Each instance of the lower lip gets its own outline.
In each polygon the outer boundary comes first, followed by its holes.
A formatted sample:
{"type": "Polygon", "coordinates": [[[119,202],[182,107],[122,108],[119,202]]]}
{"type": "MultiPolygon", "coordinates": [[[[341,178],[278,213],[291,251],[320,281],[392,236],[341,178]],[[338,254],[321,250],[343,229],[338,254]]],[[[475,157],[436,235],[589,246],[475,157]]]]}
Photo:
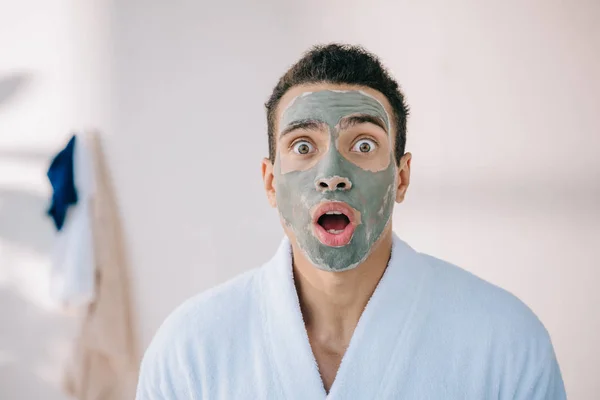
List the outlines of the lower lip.
{"type": "Polygon", "coordinates": [[[334,247],[340,247],[344,246],[348,244],[352,238],[355,228],[355,226],[351,223],[348,224],[341,233],[335,234],[327,232],[322,226],[317,223],[314,223],[315,233],[320,242],[327,246],[334,247]]]}

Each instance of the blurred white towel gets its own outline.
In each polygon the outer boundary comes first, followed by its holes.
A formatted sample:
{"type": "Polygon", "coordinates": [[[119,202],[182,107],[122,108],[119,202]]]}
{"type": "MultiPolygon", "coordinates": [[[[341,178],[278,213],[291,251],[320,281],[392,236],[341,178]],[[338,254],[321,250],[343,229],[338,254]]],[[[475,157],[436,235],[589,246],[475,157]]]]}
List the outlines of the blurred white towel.
{"type": "MultiPolygon", "coordinates": [[[[71,253],[79,258],[74,262],[80,262],[80,277],[73,273],[71,279],[73,283],[68,291],[72,299],[84,299],[83,290],[92,281],[91,274],[95,274],[95,290],[90,289],[87,293],[93,293],[93,301],[86,307],[80,333],[73,345],[73,351],[65,371],[63,386],[67,393],[79,400],[119,400],[132,399],[134,395],[138,361],[129,294],[129,283],[125,251],[116,200],[109,177],[109,172],[102,153],[99,135],[92,131],[84,133],[85,149],[80,161],[86,161],[83,171],[93,173],[93,187],[91,177],[86,177],[86,187],[83,202],[81,224],[74,227],[73,235],[85,235],[84,251],[71,253]],[[88,269],[88,262],[95,266],[88,269]]],[[[76,245],[77,239],[73,238],[71,244],[76,245]]]]}
{"type": "Polygon", "coordinates": [[[91,221],[91,202],[95,192],[94,167],[93,155],[90,149],[90,139],[86,133],[76,134],[74,153],[74,181],[78,196],[78,203],[69,207],[62,229],[56,232],[56,238],[52,258],[52,264],[50,280],[50,296],[60,307],[77,308],[89,305],[94,299],[95,293],[95,263],[91,221]]]}

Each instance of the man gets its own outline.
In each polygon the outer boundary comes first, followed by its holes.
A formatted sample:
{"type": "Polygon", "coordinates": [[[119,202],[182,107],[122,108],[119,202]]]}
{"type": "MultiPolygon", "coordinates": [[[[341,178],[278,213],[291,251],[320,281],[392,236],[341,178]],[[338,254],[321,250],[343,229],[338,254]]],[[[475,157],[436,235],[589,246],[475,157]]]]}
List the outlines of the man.
{"type": "Polygon", "coordinates": [[[393,205],[404,200],[410,179],[411,153],[405,152],[407,107],[400,89],[375,56],[358,47],[333,44],[313,48],[281,78],[267,103],[269,157],[261,163],[264,185],[270,205],[277,208],[286,236],[270,262],[185,302],[163,323],[142,361],[137,400],[178,399],[566,399],[563,382],[548,333],[533,313],[514,296],[451,264],[416,251],[392,232],[393,205]]]}

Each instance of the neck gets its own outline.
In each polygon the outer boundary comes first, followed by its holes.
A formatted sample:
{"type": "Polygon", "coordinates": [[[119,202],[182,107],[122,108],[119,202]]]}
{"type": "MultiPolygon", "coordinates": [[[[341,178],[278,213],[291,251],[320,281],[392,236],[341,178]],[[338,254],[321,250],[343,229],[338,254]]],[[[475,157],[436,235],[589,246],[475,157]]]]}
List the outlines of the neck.
{"type": "Polygon", "coordinates": [[[360,317],[384,272],[386,268],[390,257],[392,244],[392,232],[389,228],[384,231],[367,259],[355,268],[340,272],[332,272],[320,270],[310,263],[296,245],[295,240],[291,240],[294,259],[294,277],[300,303],[307,331],[313,334],[320,342],[329,343],[335,342],[348,344],[360,317]]]}

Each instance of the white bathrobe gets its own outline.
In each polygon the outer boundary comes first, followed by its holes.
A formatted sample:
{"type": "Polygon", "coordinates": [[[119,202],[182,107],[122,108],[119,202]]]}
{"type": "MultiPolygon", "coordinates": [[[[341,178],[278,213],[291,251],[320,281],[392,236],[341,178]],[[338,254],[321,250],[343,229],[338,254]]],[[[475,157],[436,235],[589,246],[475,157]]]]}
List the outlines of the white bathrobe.
{"type": "Polygon", "coordinates": [[[394,235],[391,261],[359,321],[329,393],[325,392],[304,326],[293,279],[289,240],[285,239],[271,261],[228,282],[190,299],[171,314],[159,329],[143,358],[136,400],[231,399],[404,399],[417,400],[484,399],[561,400],[566,398],[560,371],[548,333],[532,311],[514,296],[449,263],[416,251],[394,235]]]}

